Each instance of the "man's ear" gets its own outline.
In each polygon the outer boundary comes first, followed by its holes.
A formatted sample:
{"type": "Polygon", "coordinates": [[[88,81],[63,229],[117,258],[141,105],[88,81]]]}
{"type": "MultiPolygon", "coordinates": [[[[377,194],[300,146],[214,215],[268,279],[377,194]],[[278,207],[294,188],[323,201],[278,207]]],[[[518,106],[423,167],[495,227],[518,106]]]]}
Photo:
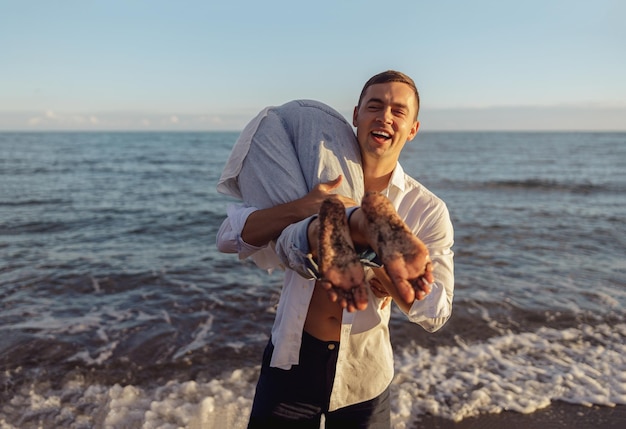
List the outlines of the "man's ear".
{"type": "Polygon", "coordinates": [[[420,122],[419,121],[415,121],[408,136],[407,141],[409,141],[413,140],[416,135],[418,131],[420,126],[420,122]]]}
{"type": "Polygon", "coordinates": [[[353,126],[356,127],[357,127],[358,108],[358,107],[359,106],[355,106],[353,113],[353,126]]]}

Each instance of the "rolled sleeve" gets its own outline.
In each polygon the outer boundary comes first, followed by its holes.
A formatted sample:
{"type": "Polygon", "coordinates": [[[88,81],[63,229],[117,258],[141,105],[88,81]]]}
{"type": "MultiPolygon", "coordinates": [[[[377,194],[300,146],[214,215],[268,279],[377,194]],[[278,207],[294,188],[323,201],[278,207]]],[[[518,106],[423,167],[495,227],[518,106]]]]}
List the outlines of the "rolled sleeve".
{"type": "Polygon", "coordinates": [[[424,226],[420,237],[428,248],[433,266],[433,274],[436,280],[431,286],[431,292],[423,300],[414,302],[408,314],[410,320],[417,323],[429,332],[434,332],[441,328],[451,316],[454,291],[454,267],[452,247],[454,243],[454,232],[446,204],[442,202],[424,218],[424,226]]]}
{"type": "Polygon", "coordinates": [[[430,253],[434,266],[433,274],[436,280],[431,286],[431,292],[422,300],[414,302],[407,316],[409,320],[420,325],[426,330],[430,332],[434,332],[441,328],[451,316],[454,290],[453,253],[449,248],[445,253],[435,254],[430,253]]]}
{"type": "Polygon", "coordinates": [[[276,255],[273,241],[265,246],[258,247],[249,244],[242,239],[241,235],[247,219],[250,214],[257,210],[257,208],[238,204],[232,204],[227,209],[227,217],[223,222],[218,231],[216,238],[216,244],[219,251],[225,253],[237,253],[240,260],[248,258],[252,260],[257,266],[270,272],[276,269],[284,269],[283,265],[276,255]]]}
{"type": "Polygon", "coordinates": [[[250,207],[232,204],[227,209],[227,217],[223,222],[218,231],[216,238],[216,244],[221,253],[238,253],[241,260],[244,259],[266,247],[266,246],[259,247],[248,244],[241,238],[241,234],[246,221],[250,214],[257,210],[255,207],[250,207]]]}

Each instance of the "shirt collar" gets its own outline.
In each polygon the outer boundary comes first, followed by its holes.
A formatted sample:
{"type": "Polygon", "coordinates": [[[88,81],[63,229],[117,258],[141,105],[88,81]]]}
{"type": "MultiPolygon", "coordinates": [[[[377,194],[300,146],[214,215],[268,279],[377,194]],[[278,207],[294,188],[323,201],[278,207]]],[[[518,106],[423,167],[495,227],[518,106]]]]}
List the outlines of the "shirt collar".
{"type": "Polygon", "coordinates": [[[405,176],[404,171],[399,162],[397,162],[396,166],[393,171],[391,176],[390,181],[387,187],[387,191],[390,191],[394,187],[400,191],[404,191],[405,186],[405,182],[404,177],[405,176]]]}

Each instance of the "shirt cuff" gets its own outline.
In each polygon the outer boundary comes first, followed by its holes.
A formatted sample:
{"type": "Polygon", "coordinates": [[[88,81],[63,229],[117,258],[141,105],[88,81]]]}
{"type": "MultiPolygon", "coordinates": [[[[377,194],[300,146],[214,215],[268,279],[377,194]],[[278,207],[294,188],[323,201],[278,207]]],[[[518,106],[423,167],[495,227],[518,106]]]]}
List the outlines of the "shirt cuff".
{"type": "Polygon", "coordinates": [[[415,323],[423,322],[428,319],[443,318],[450,316],[450,311],[444,286],[435,283],[431,285],[431,292],[422,300],[415,300],[410,309],[408,314],[408,318],[415,323]]]}
{"type": "Polygon", "coordinates": [[[239,255],[240,259],[244,259],[266,247],[267,246],[254,246],[247,243],[242,239],[241,234],[249,215],[258,210],[258,209],[254,207],[232,204],[227,207],[227,214],[232,230],[236,234],[237,240],[237,252],[239,255]]]}

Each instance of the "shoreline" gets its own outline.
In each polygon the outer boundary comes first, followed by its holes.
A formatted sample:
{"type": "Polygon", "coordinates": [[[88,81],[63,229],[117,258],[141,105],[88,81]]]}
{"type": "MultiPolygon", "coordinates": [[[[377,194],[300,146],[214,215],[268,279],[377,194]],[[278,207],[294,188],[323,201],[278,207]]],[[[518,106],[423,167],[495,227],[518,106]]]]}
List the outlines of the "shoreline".
{"type": "Polygon", "coordinates": [[[429,415],[421,416],[411,425],[407,425],[407,428],[416,429],[422,428],[437,429],[537,429],[543,428],[556,429],[617,429],[626,428],[626,405],[618,405],[611,407],[594,405],[590,407],[558,401],[553,403],[548,407],[529,414],[523,414],[507,410],[497,414],[483,414],[456,422],[439,417],[429,415]]]}

